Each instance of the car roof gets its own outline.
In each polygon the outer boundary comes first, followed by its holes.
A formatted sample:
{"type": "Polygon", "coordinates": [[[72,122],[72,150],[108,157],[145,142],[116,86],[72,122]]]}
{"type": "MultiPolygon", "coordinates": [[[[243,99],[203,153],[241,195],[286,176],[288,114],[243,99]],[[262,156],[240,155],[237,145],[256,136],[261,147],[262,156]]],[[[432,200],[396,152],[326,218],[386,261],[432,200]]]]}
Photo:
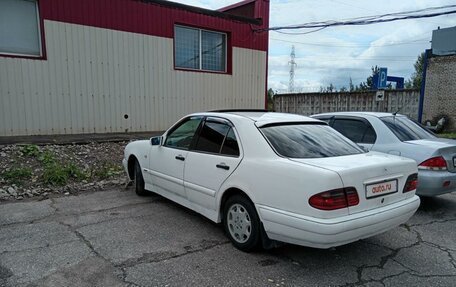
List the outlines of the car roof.
{"type": "MultiPolygon", "coordinates": [[[[370,116],[379,118],[384,117],[393,116],[393,113],[379,112],[356,111],[355,111],[351,112],[336,112],[324,113],[312,115],[313,116],[333,116],[337,115],[352,116],[370,116]]],[[[405,116],[401,114],[400,114],[396,114],[396,116],[405,116]]]]}
{"type": "Polygon", "coordinates": [[[263,111],[240,111],[232,110],[234,111],[229,111],[217,112],[219,111],[212,112],[198,113],[194,115],[216,116],[220,116],[229,119],[241,119],[253,121],[259,127],[270,124],[279,123],[295,122],[316,123],[321,123],[320,120],[301,115],[286,113],[267,112],[263,111]]]}

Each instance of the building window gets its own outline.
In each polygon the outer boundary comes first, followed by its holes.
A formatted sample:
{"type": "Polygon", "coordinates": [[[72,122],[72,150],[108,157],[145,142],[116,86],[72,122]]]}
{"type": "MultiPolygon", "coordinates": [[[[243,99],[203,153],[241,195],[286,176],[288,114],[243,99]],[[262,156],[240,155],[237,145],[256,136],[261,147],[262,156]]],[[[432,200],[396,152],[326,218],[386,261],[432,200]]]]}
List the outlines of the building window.
{"type": "Polygon", "coordinates": [[[0,0],[0,53],[5,54],[29,56],[41,56],[41,46],[38,9],[38,5],[36,0],[0,0]]]}
{"type": "Polygon", "coordinates": [[[178,68],[200,70],[207,71],[226,72],[226,53],[227,49],[226,44],[226,34],[222,33],[187,27],[179,26],[175,26],[175,52],[175,67],[178,68]]]}

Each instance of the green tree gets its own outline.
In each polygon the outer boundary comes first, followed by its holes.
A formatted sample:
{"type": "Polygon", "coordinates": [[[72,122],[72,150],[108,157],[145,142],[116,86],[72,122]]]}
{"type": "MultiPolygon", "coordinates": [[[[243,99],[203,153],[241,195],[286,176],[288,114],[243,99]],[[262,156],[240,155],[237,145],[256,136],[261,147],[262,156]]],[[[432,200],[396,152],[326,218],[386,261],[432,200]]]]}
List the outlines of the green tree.
{"type": "Polygon", "coordinates": [[[373,90],[373,77],[377,72],[378,74],[379,70],[378,66],[372,66],[371,71],[372,69],[372,74],[369,76],[367,78],[365,82],[361,82],[357,90],[362,91],[366,91],[373,90]]]}
{"type": "Polygon", "coordinates": [[[272,88],[269,88],[267,94],[267,102],[268,110],[272,111],[273,109],[274,111],[274,104],[273,99],[275,94],[272,88]]]}
{"type": "Polygon", "coordinates": [[[326,87],[320,86],[320,92],[323,93],[336,92],[336,88],[331,82],[330,85],[326,87]]]}
{"type": "Polygon", "coordinates": [[[421,88],[422,81],[422,77],[424,68],[425,52],[424,52],[419,55],[418,56],[416,62],[414,63],[414,67],[415,71],[414,72],[409,80],[407,80],[405,84],[406,88],[413,88],[417,89],[421,88]]]}

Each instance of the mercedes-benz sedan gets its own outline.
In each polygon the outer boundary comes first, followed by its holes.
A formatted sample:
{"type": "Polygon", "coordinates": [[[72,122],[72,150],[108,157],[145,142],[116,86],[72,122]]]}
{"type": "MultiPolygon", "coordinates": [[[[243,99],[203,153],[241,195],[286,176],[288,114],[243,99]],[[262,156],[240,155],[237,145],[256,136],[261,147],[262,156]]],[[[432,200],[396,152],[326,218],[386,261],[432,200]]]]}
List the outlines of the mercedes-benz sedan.
{"type": "Polygon", "coordinates": [[[416,211],[420,202],[415,193],[417,182],[417,167],[413,160],[387,154],[372,152],[367,153],[322,121],[302,116],[258,111],[222,111],[191,114],[181,119],[161,136],[130,143],[126,146],[123,163],[129,178],[135,182],[136,193],[143,196],[148,190],[157,193],[205,216],[213,221],[222,223],[228,237],[237,248],[248,251],[260,245],[267,246],[274,240],[319,248],[327,248],[345,244],[383,232],[406,222],[416,211]]]}

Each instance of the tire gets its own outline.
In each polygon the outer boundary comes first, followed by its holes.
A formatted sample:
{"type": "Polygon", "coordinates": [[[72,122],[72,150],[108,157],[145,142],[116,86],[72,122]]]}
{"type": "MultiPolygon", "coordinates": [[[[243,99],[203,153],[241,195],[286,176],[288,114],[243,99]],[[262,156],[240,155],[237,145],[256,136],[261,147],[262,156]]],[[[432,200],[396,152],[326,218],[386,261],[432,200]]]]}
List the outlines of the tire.
{"type": "Polygon", "coordinates": [[[247,197],[240,195],[232,195],[226,202],[224,206],[223,217],[223,223],[226,234],[229,238],[234,246],[242,251],[249,252],[257,249],[261,240],[261,229],[259,217],[253,204],[247,197]]]}
{"type": "Polygon", "coordinates": [[[145,184],[141,169],[139,162],[136,160],[135,159],[134,170],[134,179],[135,191],[137,195],[142,196],[148,195],[145,189],[145,184]]]}

